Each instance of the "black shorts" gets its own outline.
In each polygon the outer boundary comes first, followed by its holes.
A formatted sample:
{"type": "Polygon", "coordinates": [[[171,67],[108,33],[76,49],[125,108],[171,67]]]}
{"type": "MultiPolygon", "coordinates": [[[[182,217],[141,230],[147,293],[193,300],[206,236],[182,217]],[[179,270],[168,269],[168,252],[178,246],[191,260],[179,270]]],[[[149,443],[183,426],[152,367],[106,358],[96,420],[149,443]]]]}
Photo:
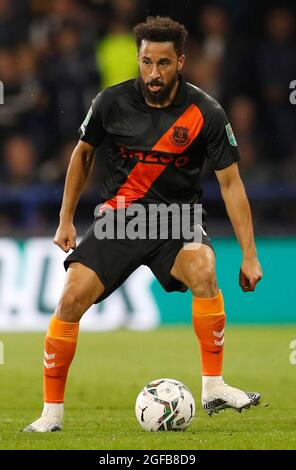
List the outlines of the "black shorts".
{"type": "MultiPolygon", "coordinates": [[[[64,266],[66,270],[72,262],[78,262],[94,270],[105,287],[103,295],[94,303],[100,302],[105,299],[123,283],[139,266],[144,265],[149,267],[164,289],[168,292],[177,291],[186,292],[187,288],[184,284],[170,275],[171,270],[178,252],[184,247],[184,238],[177,239],[173,238],[163,239],[139,239],[131,240],[127,238],[123,239],[100,239],[96,238],[94,231],[96,219],[88,230],[79,244],[69,256],[64,260],[64,266]]],[[[210,239],[205,231],[205,224],[203,221],[203,230],[200,236],[201,243],[207,245],[214,251],[210,239]]]]}

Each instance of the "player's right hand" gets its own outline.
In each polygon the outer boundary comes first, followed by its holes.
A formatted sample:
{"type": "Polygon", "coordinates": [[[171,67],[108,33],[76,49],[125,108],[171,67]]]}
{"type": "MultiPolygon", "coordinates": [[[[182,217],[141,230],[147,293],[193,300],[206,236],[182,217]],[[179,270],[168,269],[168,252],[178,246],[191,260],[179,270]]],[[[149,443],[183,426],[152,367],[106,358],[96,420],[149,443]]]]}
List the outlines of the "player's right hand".
{"type": "Polygon", "coordinates": [[[57,229],[54,239],[54,243],[61,248],[64,252],[68,253],[70,249],[74,249],[76,246],[76,230],[73,224],[71,223],[63,223],[61,222],[57,229]]]}

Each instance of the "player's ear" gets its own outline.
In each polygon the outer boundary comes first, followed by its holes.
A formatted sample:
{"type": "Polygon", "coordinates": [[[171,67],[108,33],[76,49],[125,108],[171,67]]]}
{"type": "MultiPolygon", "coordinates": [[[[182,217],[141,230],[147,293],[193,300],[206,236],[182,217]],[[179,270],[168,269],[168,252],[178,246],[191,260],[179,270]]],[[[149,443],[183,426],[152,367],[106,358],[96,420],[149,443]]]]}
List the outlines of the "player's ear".
{"type": "Polygon", "coordinates": [[[178,71],[181,71],[184,65],[185,60],[185,56],[183,53],[179,58],[178,56],[178,61],[177,68],[178,66],[178,71]]]}

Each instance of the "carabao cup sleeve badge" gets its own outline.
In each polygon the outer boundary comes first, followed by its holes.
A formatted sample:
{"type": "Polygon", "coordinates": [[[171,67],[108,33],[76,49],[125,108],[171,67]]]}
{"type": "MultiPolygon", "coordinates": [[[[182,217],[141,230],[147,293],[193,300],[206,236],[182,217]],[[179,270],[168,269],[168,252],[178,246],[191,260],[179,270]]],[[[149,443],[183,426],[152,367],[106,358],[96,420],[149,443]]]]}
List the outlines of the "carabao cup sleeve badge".
{"type": "Polygon", "coordinates": [[[233,130],[230,123],[228,123],[225,127],[227,134],[229,142],[232,146],[237,146],[237,142],[233,132],[233,130]]]}

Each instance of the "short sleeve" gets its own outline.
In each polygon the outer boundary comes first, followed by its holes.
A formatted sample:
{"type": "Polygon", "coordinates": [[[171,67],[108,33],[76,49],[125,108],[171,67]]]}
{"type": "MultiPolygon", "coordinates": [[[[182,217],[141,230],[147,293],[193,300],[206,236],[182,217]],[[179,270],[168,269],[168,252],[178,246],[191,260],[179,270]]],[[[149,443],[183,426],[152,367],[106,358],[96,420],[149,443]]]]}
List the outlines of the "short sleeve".
{"type": "Polygon", "coordinates": [[[91,106],[83,122],[78,131],[81,140],[88,143],[94,147],[99,146],[103,141],[106,134],[106,131],[103,126],[103,116],[102,101],[101,97],[102,93],[99,93],[93,101],[91,106]]]}
{"type": "Polygon", "coordinates": [[[222,107],[215,101],[207,115],[204,132],[205,133],[207,157],[208,157],[214,170],[221,170],[228,167],[233,163],[239,161],[240,158],[236,140],[230,123],[222,107]]]}

